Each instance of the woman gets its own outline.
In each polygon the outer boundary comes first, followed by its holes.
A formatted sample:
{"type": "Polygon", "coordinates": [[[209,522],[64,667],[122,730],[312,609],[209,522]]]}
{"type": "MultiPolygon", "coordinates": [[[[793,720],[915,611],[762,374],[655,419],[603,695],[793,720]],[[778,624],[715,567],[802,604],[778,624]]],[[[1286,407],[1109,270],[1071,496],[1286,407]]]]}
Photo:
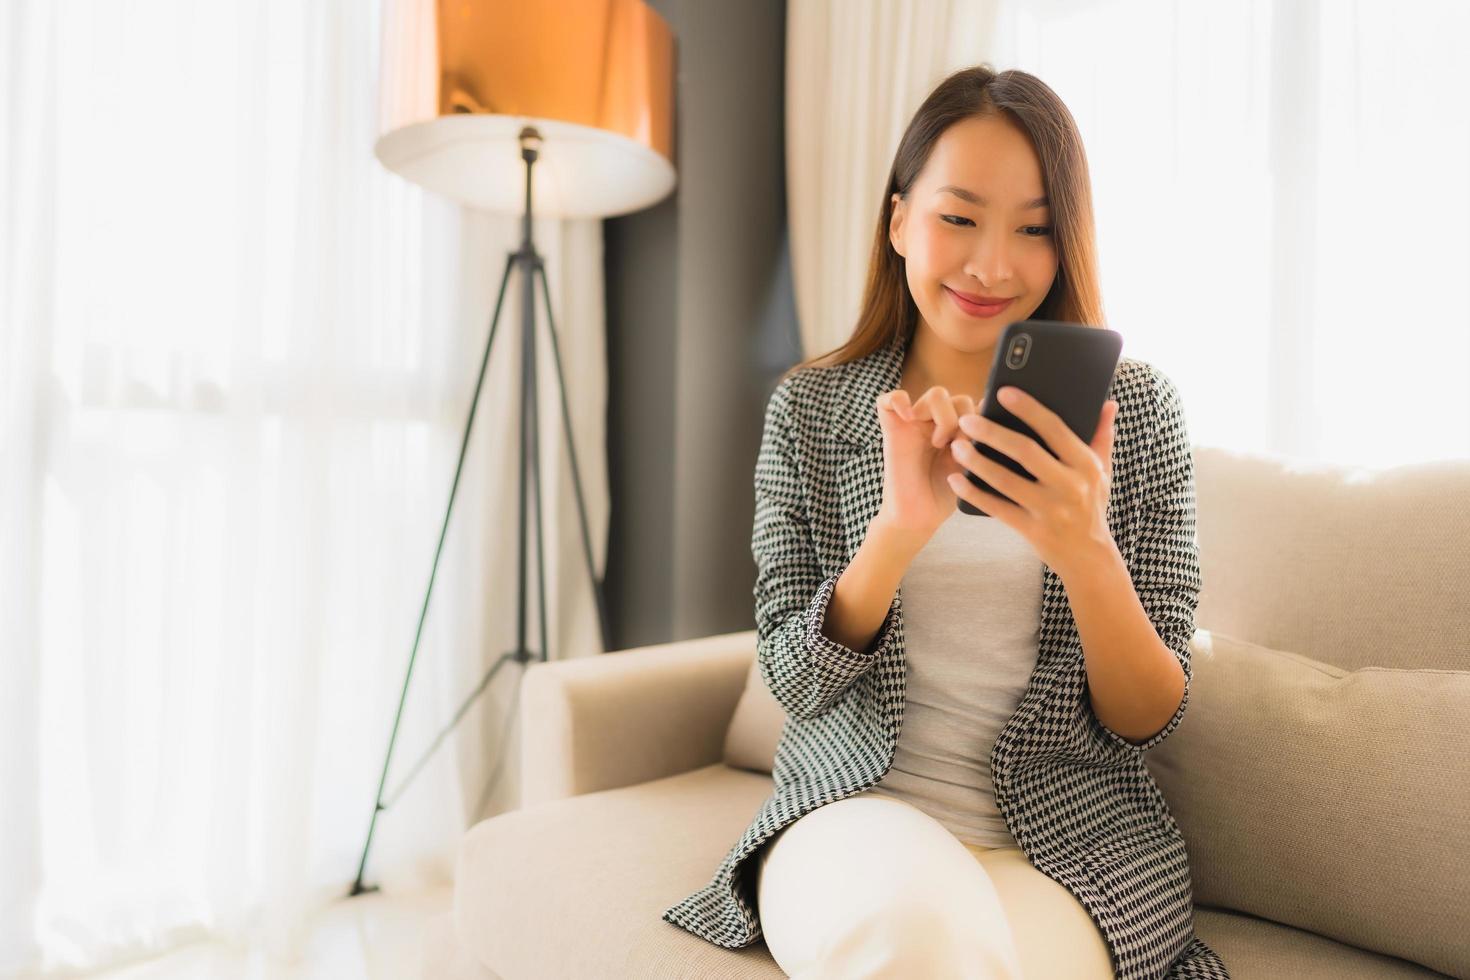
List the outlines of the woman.
{"type": "Polygon", "coordinates": [[[1040,402],[993,393],[1048,444],[982,424],[977,412],[999,335],[1010,322],[1032,318],[1101,325],[1087,162],[1073,118],[1054,92],[1031,74],[977,66],[944,79],[911,119],[891,167],[859,323],[845,346],[790,370],[770,398],[756,474],[755,585],[759,672],[788,715],[773,765],[775,789],[707,886],[666,911],[663,918],[719,946],[742,947],[764,937],[775,960],[792,977],[1229,978],[1221,958],[1193,934],[1192,893],[1184,841],[1142,757],[1180,724],[1188,699],[1189,651],[1200,584],[1190,448],[1179,394],[1168,377],[1145,362],[1122,357],[1095,438],[1085,444],[1040,402]],[[1024,480],[976,452],[973,438],[1015,458],[1036,480],[1024,480]],[[979,474],[1011,500],[978,490],[963,474],[979,474]],[[959,513],[961,496],[988,516],[959,513]]]}

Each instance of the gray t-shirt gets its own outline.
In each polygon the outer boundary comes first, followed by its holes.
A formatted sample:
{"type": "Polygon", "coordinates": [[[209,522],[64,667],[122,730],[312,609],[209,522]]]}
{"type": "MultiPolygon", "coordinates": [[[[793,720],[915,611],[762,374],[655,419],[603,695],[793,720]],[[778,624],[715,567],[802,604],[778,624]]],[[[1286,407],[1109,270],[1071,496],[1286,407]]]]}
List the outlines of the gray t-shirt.
{"type": "Polygon", "coordinates": [[[998,519],[955,512],[938,530],[912,562],[902,580],[906,684],[905,710],[892,768],[868,793],[903,799],[936,819],[962,841],[986,847],[1017,847],[995,803],[988,759],[996,736],[1015,711],[1037,662],[1044,568],[1027,540],[998,519]]]}

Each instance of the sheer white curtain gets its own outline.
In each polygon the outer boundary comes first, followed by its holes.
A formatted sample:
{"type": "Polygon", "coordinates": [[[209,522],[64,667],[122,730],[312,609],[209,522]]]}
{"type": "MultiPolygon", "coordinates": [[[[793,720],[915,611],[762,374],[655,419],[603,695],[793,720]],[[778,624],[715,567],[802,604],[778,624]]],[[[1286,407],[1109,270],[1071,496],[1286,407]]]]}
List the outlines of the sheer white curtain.
{"type": "Polygon", "coordinates": [[[1182,387],[1195,443],[1372,467],[1470,455],[1470,195],[1470,66],[1460,50],[1470,28],[1470,5],[1447,2],[1275,0],[1201,4],[1172,0],[1000,1],[992,30],[919,46],[915,25],[992,14],[990,1],[908,5],[791,0],[788,58],[788,142],[795,283],[807,356],[835,347],[852,329],[886,173],[906,118],[947,71],[982,61],[1035,73],[1059,93],[1076,118],[1087,149],[1097,212],[1103,293],[1110,326],[1124,335],[1124,353],[1159,364],[1182,387]],[[890,65],[921,61],[929,68],[897,78],[890,65]],[[860,84],[868,64],[878,65],[874,85],[860,84]]]}
{"type": "Polygon", "coordinates": [[[893,155],[909,119],[930,90],[949,72],[985,59],[1000,0],[931,0],[901,4],[886,0],[789,0],[787,10],[785,125],[788,215],[794,290],[804,359],[843,344],[856,322],[877,217],[893,155]]]}
{"type": "MultiPolygon", "coordinates": [[[[518,219],[467,213],[385,171],[374,158],[380,5],[353,0],[118,3],[36,0],[0,5],[0,706],[0,971],[66,975],[213,937],[295,956],[309,913],[345,894],[356,873],[505,257],[519,242],[518,219]]],[[[389,794],[490,664],[515,645],[519,312],[516,284],[508,291],[388,782],[389,794]]],[[[521,671],[505,666],[444,747],[379,819],[366,877],[389,891],[449,881],[462,829],[515,803],[518,750],[504,711],[521,671]]],[[[539,220],[535,233],[547,264],[599,577],[607,517],[601,236],[599,222],[539,220]]],[[[545,359],[540,377],[543,484],[556,489],[544,522],[551,656],[600,652],[596,609],[584,565],[554,374],[545,359]]],[[[528,645],[542,649],[533,601],[528,645]]]]}

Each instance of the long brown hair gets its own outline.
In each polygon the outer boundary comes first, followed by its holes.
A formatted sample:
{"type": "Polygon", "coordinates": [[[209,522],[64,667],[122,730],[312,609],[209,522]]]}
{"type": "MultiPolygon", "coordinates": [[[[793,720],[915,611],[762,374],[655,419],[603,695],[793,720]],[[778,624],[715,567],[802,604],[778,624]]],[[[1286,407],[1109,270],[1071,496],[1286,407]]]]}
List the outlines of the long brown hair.
{"type": "Polygon", "coordinates": [[[906,197],[941,134],[950,126],[969,117],[1005,113],[1028,135],[1039,159],[1045,192],[1052,212],[1053,239],[1058,250],[1058,271],[1048,294],[1031,318],[1105,327],[1098,277],[1090,180],[1084,148],[1073,116],[1055,92],[1037,77],[1021,70],[996,71],[983,63],[951,74],[928,95],[908,124],[896,152],[882,199],[861,306],[855,330],[843,346],[790,367],[780,380],[807,366],[832,366],[859,359],[912,334],[918,323],[918,311],[907,284],[903,258],[892,246],[889,235],[894,193],[906,197]]]}

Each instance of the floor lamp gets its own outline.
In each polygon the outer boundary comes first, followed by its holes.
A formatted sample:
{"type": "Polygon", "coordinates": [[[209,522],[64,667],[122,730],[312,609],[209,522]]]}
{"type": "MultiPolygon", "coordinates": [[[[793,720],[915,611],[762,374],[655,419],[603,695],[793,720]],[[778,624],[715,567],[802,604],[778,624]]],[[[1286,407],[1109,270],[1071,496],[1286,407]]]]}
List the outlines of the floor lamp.
{"type": "Polygon", "coordinates": [[[513,269],[520,270],[522,336],[517,640],[515,649],[499,657],[403,781],[408,784],[504,663],[549,659],[526,648],[528,481],[534,484],[540,638],[545,646],[546,624],[536,376],[536,281],[544,299],[588,572],[597,600],[604,650],[610,648],[605,604],[595,571],[544,264],[533,241],[533,216],[606,217],[634,212],[663,200],[673,189],[673,39],[667,24],[641,0],[560,0],[555,5],[491,0],[384,0],[377,157],[389,170],[473,209],[521,215],[522,239],[519,249],[508,254],[462,438],[460,452],[359,866],[349,895],[377,890],[363,880],[378,815],[385,809],[384,788],[506,289],[513,269]]]}

